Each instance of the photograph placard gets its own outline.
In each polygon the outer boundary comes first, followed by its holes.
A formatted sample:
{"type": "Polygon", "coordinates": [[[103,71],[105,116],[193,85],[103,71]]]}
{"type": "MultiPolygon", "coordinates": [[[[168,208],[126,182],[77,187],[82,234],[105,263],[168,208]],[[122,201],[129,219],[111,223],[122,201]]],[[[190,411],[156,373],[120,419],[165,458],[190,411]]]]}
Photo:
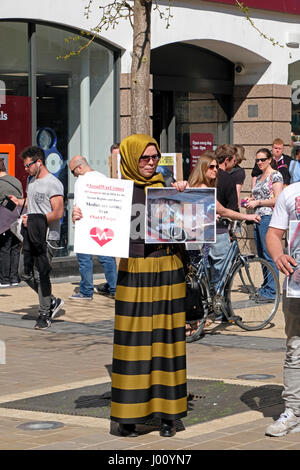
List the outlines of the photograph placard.
{"type": "Polygon", "coordinates": [[[289,229],[289,254],[294,258],[297,263],[297,266],[293,267],[294,272],[287,279],[287,297],[300,298],[300,223],[297,219],[290,222],[289,229]]]}
{"type": "Polygon", "coordinates": [[[133,181],[112,179],[108,178],[95,178],[95,172],[90,172],[85,175],[76,182],[76,189],[75,198],[83,214],[83,218],[75,222],[74,252],[78,253],[82,253],[94,255],[100,255],[124,258],[128,258],[129,254],[130,222],[131,216],[133,185],[133,181]]]}
{"type": "Polygon", "coordinates": [[[215,188],[188,188],[181,192],[173,188],[148,188],[146,198],[145,229],[145,243],[181,243],[185,242],[192,243],[214,243],[216,240],[216,192],[215,188]]]}

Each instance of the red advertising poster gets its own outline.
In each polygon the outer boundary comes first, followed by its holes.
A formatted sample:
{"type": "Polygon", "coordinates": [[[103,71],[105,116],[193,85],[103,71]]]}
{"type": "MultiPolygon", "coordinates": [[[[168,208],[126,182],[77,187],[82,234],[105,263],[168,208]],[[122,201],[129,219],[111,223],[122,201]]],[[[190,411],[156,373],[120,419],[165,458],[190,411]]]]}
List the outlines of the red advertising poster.
{"type": "Polygon", "coordinates": [[[22,96],[6,96],[4,101],[6,102],[0,105],[0,144],[13,144],[15,147],[15,175],[23,184],[23,188],[26,183],[27,176],[24,171],[24,166],[22,161],[18,156],[25,147],[31,145],[31,101],[30,97],[22,96]]]}
{"type": "Polygon", "coordinates": [[[190,136],[190,171],[192,171],[197,162],[199,158],[205,151],[209,150],[213,151],[213,135],[211,134],[197,133],[191,133],[190,136]]]}

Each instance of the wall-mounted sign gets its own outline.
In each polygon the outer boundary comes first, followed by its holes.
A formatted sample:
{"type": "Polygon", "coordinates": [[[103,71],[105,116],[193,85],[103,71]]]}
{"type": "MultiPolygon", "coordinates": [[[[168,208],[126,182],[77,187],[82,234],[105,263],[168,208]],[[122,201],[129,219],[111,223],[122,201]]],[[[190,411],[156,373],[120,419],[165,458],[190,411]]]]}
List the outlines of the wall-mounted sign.
{"type": "Polygon", "coordinates": [[[190,136],[190,171],[192,171],[197,162],[200,157],[204,152],[209,150],[213,151],[213,135],[208,133],[191,133],[190,136]]]}
{"type": "MultiPolygon", "coordinates": [[[[16,157],[24,150],[24,148],[31,145],[31,101],[30,97],[22,96],[15,96],[9,95],[5,97],[5,103],[0,104],[0,144],[9,144],[14,145],[16,157]]],[[[23,187],[25,190],[27,177],[24,171],[24,167],[23,162],[20,158],[16,158],[15,161],[15,170],[14,168],[15,176],[23,183],[23,187]]],[[[12,174],[9,169],[10,174],[12,174]]]]}

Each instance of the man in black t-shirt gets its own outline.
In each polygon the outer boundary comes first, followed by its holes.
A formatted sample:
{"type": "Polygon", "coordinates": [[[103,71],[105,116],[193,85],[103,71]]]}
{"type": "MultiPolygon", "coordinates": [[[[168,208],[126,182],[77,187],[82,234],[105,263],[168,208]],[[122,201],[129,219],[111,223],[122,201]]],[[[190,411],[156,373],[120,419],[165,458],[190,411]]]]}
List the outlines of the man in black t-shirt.
{"type": "MultiPolygon", "coordinates": [[[[273,161],[272,161],[271,165],[273,168],[281,173],[283,178],[283,182],[285,186],[290,184],[290,179],[289,166],[292,160],[292,158],[287,155],[283,154],[284,142],[279,137],[273,141],[272,148],[273,161]]],[[[252,179],[252,189],[255,185],[257,176],[259,176],[262,172],[258,167],[256,163],[251,173],[252,179]]]]}
{"type": "MultiPolygon", "coordinates": [[[[218,147],[215,152],[217,163],[219,164],[219,168],[217,186],[217,199],[224,207],[235,211],[239,211],[238,206],[238,202],[236,188],[232,178],[229,173],[236,164],[236,149],[230,145],[225,144],[218,147]]],[[[216,289],[225,258],[230,248],[230,238],[228,228],[222,224],[217,222],[216,229],[216,243],[210,244],[209,259],[212,275],[212,283],[216,289]]]]}

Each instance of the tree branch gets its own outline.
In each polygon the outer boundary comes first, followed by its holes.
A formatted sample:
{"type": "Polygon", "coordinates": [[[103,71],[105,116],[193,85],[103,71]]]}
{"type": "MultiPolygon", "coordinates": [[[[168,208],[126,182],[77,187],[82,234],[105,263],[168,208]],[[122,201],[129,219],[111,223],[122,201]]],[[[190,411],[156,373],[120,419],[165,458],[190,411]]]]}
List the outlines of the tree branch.
{"type": "Polygon", "coordinates": [[[244,14],[246,18],[250,23],[253,28],[258,32],[260,36],[267,40],[271,42],[273,46],[278,46],[282,48],[284,48],[284,45],[280,44],[279,41],[275,41],[275,39],[271,37],[269,37],[264,33],[255,25],[253,21],[250,17],[248,13],[249,13],[249,8],[246,6],[245,6],[243,2],[238,2],[240,1],[236,0],[236,3],[239,8],[244,14]]]}

